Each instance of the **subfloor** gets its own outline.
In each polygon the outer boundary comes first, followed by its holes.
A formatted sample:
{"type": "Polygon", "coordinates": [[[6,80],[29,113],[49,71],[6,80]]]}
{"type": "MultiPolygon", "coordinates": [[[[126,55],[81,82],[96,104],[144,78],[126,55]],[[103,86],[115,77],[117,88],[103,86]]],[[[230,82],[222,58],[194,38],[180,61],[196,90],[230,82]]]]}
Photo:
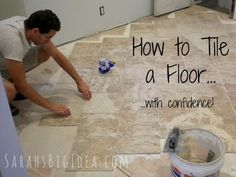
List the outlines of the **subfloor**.
{"type": "MultiPolygon", "coordinates": [[[[52,101],[67,105],[71,110],[72,116],[68,118],[59,118],[53,115],[46,110],[35,105],[27,100],[14,102],[20,109],[20,115],[14,118],[22,146],[23,151],[27,157],[31,157],[31,166],[29,173],[31,177],[129,177],[165,177],[170,176],[170,161],[167,155],[162,153],[163,146],[168,133],[174,126],[182,128],[201,128],[211,131],[221,138],[225,146],[226,153],[224,166],[221,170],[221,177],[236,177],[236,58],[236,22],[228,18],[228,15],[199,6],[193,6],[173,13],[158,17],[149,16],[132,23],[128,24],[84,38],[75,42],[59,47],[60,51],[70,60],[83,78],[90,86],[94,97],[89,101],[84,101],[76,90],[76,86],[67,74],[66,74],[51,60],[27,74],[27,79],[38,92],[52,101]],[[169,77],[171,82],[167,82],[167,64],[172,65],[171,72],[178,70],[177,63],[180,70],[191,71],[195,69],[206,70],[200,77],[200,81],[182,83],[178,82],[177,72],[169,77]],[[168,100],[180,100],[184,98],[188,99],[192,98],[198,100],[214,100],[214,105],[210,108],[170,108],[167,104],[168,100]],[[214,56],[213,48],[209,57],[207,40],[200,39],[207,36],[218,37],[218,42],[227,42],[227,46],[220,51],[225,54],[229,48],[229,53],[224,57],[218,50],[218,56],[214,56]],[[103,75],[98,72],[98,60],[103,57],[111,59],[117,65],[108,73],[103,75]],[[189,43],[190,51],[186,56],[177,56],[175,43],[178,36],[180,41],[189,43]],[[155,100],[156,97],[164,103],[151,107],[145,107],[145,100],[155,100]],[[145,78],[151,68],[154,74],[155,83],[146,83],[145,78]],[[149,51],[152,41],[154,50],[157,43],[164,44],[163,56],[159,53],[163,47],[157,47],[156,53],[149,51]],[[136,46],[142,42],[145,47],[142,57],[140,48],[136,47],[133,54],[133,42],[136,46]],[[127,166],[114,168],[114,159],[121,164],[121,158],[127,166]],[[78,164],[78,158],[72,158],[73,154],[81,159],[78,164]],[[94,162],[92,157],[97,157],[94,162]]],[[[186,54],[186,43],[182,53],[186,54]]],[[[191,81],[195,80],[192,74],[191,81]]]]}

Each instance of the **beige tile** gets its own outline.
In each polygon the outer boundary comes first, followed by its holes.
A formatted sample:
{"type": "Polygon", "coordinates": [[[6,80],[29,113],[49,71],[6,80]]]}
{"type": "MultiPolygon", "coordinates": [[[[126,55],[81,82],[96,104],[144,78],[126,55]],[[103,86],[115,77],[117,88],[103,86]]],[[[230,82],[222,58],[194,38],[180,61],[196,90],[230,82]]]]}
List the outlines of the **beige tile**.
{"type": "Polygon", "coordinates": [[[153,16],[147,16],[142,18],[139,20],[135,22],[137,23],[151,23],[157,18],[153,16]]]}
{"type": "Polygon", "coordinates": [[[51,177],[52,171],[53,169],[48,167],[48,166],[44,164],[34,163],[36,162],[32,162],[28,165],[30,165],[28,169],[27,168],[28,172],[28,175],[31,177],[51,177]]]}
{"type": "Polygon", "coordinates": [[[96,41],[99,41],[100,34],[98,33],[91,35],[83,38],[78,41],[94,41],[92,42],[96,41]]]}
{"type": "Polygon", "coordinates": [[[138,32],[148,33],[153,32],[154,29],[153,25],[149,24],[131,24],[130,34],[131,33],[132,34],[138,32]]]}
{"type": "MultiPolygon", "coordinates": [[[[95,71],[96,69],[97,71],[97,66],[95,69],[94,67],[90,68],[82,68],[78,65],[76,65],[74,66],[76,70],[83,80],[88,84],[90,83],[92,76],[95,71]]],[[[57,82],[57,84],[73,84],[71,83],[75,84],[75,82],[67,73],[63,72],[60,76],[57,82]]]]}
{"type": "Polygon", "coordinates": [[[119,115],[115,114],[84,114],[83,113],[82,118],[79,122],[77,134],[80,136],[80,135],[84,135],[88,137],[116,137],[118,133],[118,120],[120,117],[119,115]]]}
{"type": "Polygon", "coordinates": [[[44,126],[75,126],[79,124],[81,115],[82,114],[83,106],[83,102],[81,101],[79,102],[65,103],[61,103],[65,106],[70,109],[71,114],[69,117],[65,117],[59,116],[53,113],[47,113],[31,114],[32,117],[37,117],[41,119],[39,125],[44,126]]]}
{"type": "Polygon", "coordinates": [[[87,170],[91,171],[96,170],[112,170],[113,166],[112,165],[112,159],[115,154],[114,145],[116,143],[117,139],[112,137],[88,137],[78,136],[78,138],[74,144],[71,153],[71,158],[69,162],[69,165],[67,169],[69,171],[87,170]]]}
{"type": "Polygon", "coordinates": [[[127,27],[127,25],[121,25],[123,26],[119,26],[105,31],[99,33],[100,36],[113,35],[117,35],[115,36],[119,35],[123,35],[127,27]]]}
{"type": "Polygon", "coordinates": [[[92,92],[108,92],[106,93],[113,92],[123,92],[124,88],[124,84],[123,79],[119,76],[114,76],[104,75],[100,74],[100,75],[93,76],[90,86],[92,92]]]}
{"type": "Polygon", "coordinates": [[[26,77],[28,81],[28,82],[32,83],[41,84],[49,83],[48,82],[53,75],[61,68],[59,66],[51,57],[48,61],[38,66],[30,71],[26,73],[26,77]]]}
{"type": "Polygon", "coordinates": [[[224,88],[221,84],[217,84],[217,83],[215,84],[204,84],[194,85],[190,88],[192,89],[193,97],[196,99],[212,99],[212,97],[214,97],[214,101],[227,101],[228,99],[227,94],[224,88]]]}
{"type": "Polygon", "coordinates": [[[156,153],[160,153],[160,145],[159,136],[151,135],[144,135],[146,136],[140,135],[141,136],[136,135],[138,136],[120,136],[118,137],[117,146],[117,152],[120,153],[156,153]]]}
{"type": "Polygon", "coordinates": [[[100,43],[79,43],[75,44],[74,48],[71,54],[70,59],[73,59],[80,56],[97,56],[100,49],[100,43]]]}
{"type": "Polygon", "coordinates": [[[51,168],[57,167],[57,155],[59,158],[59,165],[63,167],[63,161],[64,155],[66,158],[72,147],[73,143],[76,133],[76,127],[56,127],[38,126],[38,123],[32,123],[27,127],[25,128],[19,136],[20,141],[24,155],[27,157],[31,157],[32,163],[35,162],[35,157],[39,157],[39,162],[41,162],[51,168]]]}
{"type": "Polygon", "coordinates": [[[104,38],[103,41],[102,45],[101,43],[101,48],[104,49],[104,48],[109,49],[117,48],[118,49],[125,49],[127,47],[129,39],[128,41],[128,38],[104,38]]]}
{"type": "Polygon", "coordinates": [[[83,113],[118,113],[121,109],[124,101],[121,95],[121,93],[93,93],[92,99],[84,104],[83,113]]]}

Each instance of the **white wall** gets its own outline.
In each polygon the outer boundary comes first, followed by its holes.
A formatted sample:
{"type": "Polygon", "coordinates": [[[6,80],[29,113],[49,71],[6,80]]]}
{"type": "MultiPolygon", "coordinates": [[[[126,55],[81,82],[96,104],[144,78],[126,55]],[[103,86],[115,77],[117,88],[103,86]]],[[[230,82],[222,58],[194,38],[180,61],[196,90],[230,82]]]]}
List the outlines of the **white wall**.
{"type": "Polygon", "coordinates": [[[0,20],[11,17],[11,16],[20,15],[25,15],[23,0],[0,0],[0,20]]]}
{"type": "Polygon", "coordinates": [[[153,0],[100,0],[96,1],[92,0],[49,0],[23,0],[25,8],[26,15],[29,16],[33,12],[40,9],[51,9],[57,14],[61,21],[62,25],[62,29],[57,35],[54,40],[56,44],[60,44],[80,38],[87,35],[93,34],[96,32],[111,28],[116,26],[136,20],[141,17],[153,14],[153,0]],[[100,17],[99,11],[99,6],[105,6],[105,15],[100,17]]]}

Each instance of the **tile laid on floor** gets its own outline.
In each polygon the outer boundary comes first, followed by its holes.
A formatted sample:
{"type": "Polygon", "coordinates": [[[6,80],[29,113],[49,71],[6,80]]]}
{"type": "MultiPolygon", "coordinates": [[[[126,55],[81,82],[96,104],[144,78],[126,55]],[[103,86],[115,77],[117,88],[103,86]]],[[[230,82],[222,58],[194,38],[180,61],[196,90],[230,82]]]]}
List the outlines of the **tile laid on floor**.
{"type": "Polygon", "coordinates": [[[44,164],[45,165],[34,163],[36,162],[34,162],[30,164],[31,166],[30,165],[28,169],[27,167],[28,173],[28,175],[31,177],[51,177],[53,169],[54,168],[50,168],[48,167],[44,164]]]}
{"type": "Polygon", "coordinates": [[[60,104],[62,104],[70,109],[71,115],[67,117],[59,116],[54,113],[37,113],[33,114],[32,112],[31,117],[37,118],[40,118],[40,122],[39,125],[42,126],[75,126],[79,124],[81,115],[82,113],[83,106],[83,102],[81,101],[77,101],[79,102],[74,102],[67,103],[65,102],[60,104]]]}
{"type": "Polygon", "coordinates": [[[84,103],[83,113],[119,113],[119,112],[122,108],[122,106],[124,102],[122,96],[122,91],[121,93],[117,93],[113,92],[114,93],[93,93],[92,99],[89,101],[84,103]]]}
{"type": "Polygon", "coordinates": [[[26,73],[26,76],[29,83],[42,84],[48,83],[51,77],[53,77],[56,72],[60,69],[59,65],[51,58],[49,60],[44,63],[43,63],[30,71],[26,73]]]}
{"type": "Polygon", "coordinates": [[[208,130],[214,133],[222,139],[225,145],[225,151],[228,152],[236,152],[236,139],[235,135],[236,133],[235,129],[236,123],[235,118],[235,114],[232,109],[230,104],[227,102],[218,102],[220,103],[216,103],[215,107],[210,109],[200,109],[201,116],[198,116],[200,127],[208,130]]]}
{"type": "Polygon", "coordinates": [[[53,169],[52,175],[49,177],[66,177],[64,176],[69,177],[112,177],[112,171],[67,171],[64,169],[53,169]]]}
{"type": "Polygon", "coordinates": [[[128,163],[126,166],[120,167],[115,168],[113,172],[113,177],[161,177],[167,177],[171,175],[170,172],[170,164],[168,156],[166,156],[158,154],[154,155],[150,154],[149,155],[141,154],[135,154],[133,155],[127,155],[128,159],[128,163]]]}
{"type": "Polygon", "coordinates": [[[58,127],[38,126],[38,123],[31,123],[30,125],[23,129],[23,130],[19,136],[19,137],[21,144],[23,153],[27,157],[31,157],[31,159],[34,163],[35,156],[39,156],[39,161],[45,163],[46,165],[50,165],[50,158],[53,163],[53,167],[56,167],[57,161],[57,155],[59,158],[59,165],[63,165],[63,161],[64,155],[66,158],[71,149],[73,144],[76,133],[77,128],[75,127],[58,127]]]}
{"type": "Polygon", "coordinates": [[[196,84],[191,86],[192,94],[193,92],[193,97],[196,99],[210,99],[214,98],[214,100],[215,102],[220,101],[228,101],[228,97],[224,87],[222,84],[217,84],[217,83],[215,84],[196,84]]]}
{"type": "Polygon", "coordinates": [[[115,154],[115,146],[117,139],[116,137],[107,136],[101,137],[92,136],[88,137],[88,136],[79,135],[76,140],[71,151],[70,156],[69,165],[67,169],[67,171],[77,171],[82,170],[89,171],[100,170],[104,170],[108,171],[113,169],[112,162],[113,158],[115,154]]]}
{"type": "Polygon", "coordinates": [[[123,84],[123,79],[119,76],[104,75],[100,74],[102,75],[94,75],[91,81],[90,86],[91,91],[96,93],[97,92],[108,92],[106,93],[115,92],[122,92],[124,91],[123,87],[124,83],[123,84]]]}
{"type": "MultiPolygon", "coordinates": [[[[92,76],[94,72],[95,68],[82,68],[78,65],[74,65],[75,68],[78,73],[84,81],[88,84],[90,83],[92,76]]],[[[75,84],[75,82],[67,73],[63,72],[60,76],[57,82],[57,84],[75,84]]]]}

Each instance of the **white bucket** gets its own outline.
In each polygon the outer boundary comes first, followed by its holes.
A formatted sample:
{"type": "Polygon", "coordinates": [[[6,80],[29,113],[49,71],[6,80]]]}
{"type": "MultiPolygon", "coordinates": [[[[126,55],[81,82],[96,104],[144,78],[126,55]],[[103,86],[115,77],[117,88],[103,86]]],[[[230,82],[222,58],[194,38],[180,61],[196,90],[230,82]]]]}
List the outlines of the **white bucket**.
{"type": "Polygon", "coordinates": [[[219,177],[220,168],[223,166],[224,160],[224,146],[220,138],[214,134],[208,131],[201,129],[190,129],[185,131],[184,136],[180,143],[178,141],[178,151],[170,154],[171,164],[171,171],[172,177],[219,177]],[[207,162],[207,155],[210,151],[214,153],[214,157],[210,160],[212,161],[207,162]]]}

